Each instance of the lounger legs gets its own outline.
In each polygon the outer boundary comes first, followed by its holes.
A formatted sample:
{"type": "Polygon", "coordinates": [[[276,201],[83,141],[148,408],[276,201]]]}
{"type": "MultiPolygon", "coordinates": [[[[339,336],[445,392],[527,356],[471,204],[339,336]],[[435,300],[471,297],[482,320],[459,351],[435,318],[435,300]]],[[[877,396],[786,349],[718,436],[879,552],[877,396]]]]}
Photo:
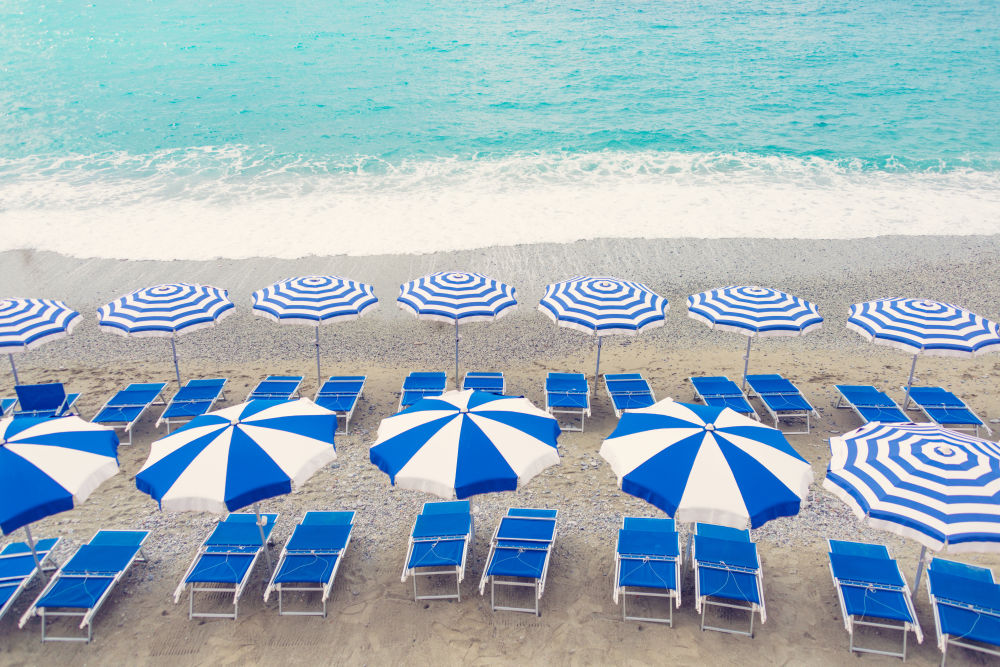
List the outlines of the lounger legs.
{"type": "Polygon", "coordinates": [[[630,620],[651,622],[667,624],[668,626],[673,627],[674,593],[632,592],[628,591],[627,588],[622,588],[622,600],[623,620],[630,620]],[[634,597],[645,597],[666,598],[668,602],[669,615],[667,618],[657,617],[651,617],[629,616],[627,612],[627,602],[630,595],[634,597]]]}
{"type": "Polygon", "coordinates": [[[461,602],[460,591],[461,582],[460,579],[460,574],[457,569],[449,570],[440,570],[424,572],[417,572],[415,569],[410,571],[409,576],[412,576],[413,580],[414,600],[421,600],[444,599],[455,599],[461,602]],[[419,595],[417,582],[419,577],[443,576],[444,575],[455,575],[456,581],[456,592],[454,595],[450,594],[430,595],[419,595]]]}
{"type": "Polygon", "coordinates": [[[534,608],[520,607],[497,606],[495,600],[495,589],[497,584],[496,577],[494,576],[490,578],[491,588],[491,610],[495,611],[499,610],[532,613],[540,617],[539,601],[540,597],[539,588],[539,581],[530,582],[503,581],[499,582],[501,586],[524,587],[529,587],[533,589],[534,608]]]}
{"type": "Polygon", "coordinates": [[[856,618],[852,623],[852,628],[850,634],[850,650],[853,652],[874,654],[900,658],[905,661],[907,646],[907,642],[908,628],[904,625],[899,625],[858,620],[856,618]],[[869,648],[861,647],[855,644],[854,626],[863,626],[902,631],[902,652],[887,651],[869,648]]]}
{"type": "Polygon", "coordinates": [[[752,606],[741,605],[715,601],[710,601],[706,598],[702,603],[701,626],[701,630],[712,630],[727,633],[753,637],[754,616],[755,610],[752,606]],[[750,616],[750,624],[749,631],[744,631],[736,629],[717,626],[706,625],[706,614],[709,606],[715,606],[739,610],[748,611],[750,616]]]}
{"type": "Polygon", "coordinates": [[[53,612],[42,608],[37,611],[41,621],[41,641],[81,642],[88,643],[92,642],[92,623],[86,621],[87,635],[74,637],[66,636],[52,636],[47,634],[47,617],[77,617],[82,618],[86,616],[86,613],[72,612],[53,612]]]}

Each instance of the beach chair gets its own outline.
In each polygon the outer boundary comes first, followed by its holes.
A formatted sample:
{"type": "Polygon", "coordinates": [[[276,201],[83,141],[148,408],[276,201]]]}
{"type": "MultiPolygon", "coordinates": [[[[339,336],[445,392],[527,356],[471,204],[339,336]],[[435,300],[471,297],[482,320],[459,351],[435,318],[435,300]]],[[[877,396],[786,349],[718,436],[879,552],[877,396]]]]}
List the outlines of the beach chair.
{"type": "MultiPolygon", "coordinates": [[[[984,428],[988,434],[992,434],[990,427],[978,416],[956,395],[940,387],[911,387],[909,397],[914,404],[931,422],[956,430],[974,431],[978,437],[980,428],[984,428]]],[[[905,386],[900,388],[905,392],[905,386]]]]}
{"type": "Polygon", "coordinates": [[[429,502],[424,504],[421,514],[416,518],[409,540],[401,582],[413,576],[414,600],[431,599],[455,599],[460,601],[460,586],[464,579],[470,542],[474,540],[474,523],[469,501],[429,502]],[[419,594],[417,581],[419,577],[436,577],[454,575],[456,579],[456,594],[419,594]]]}
{"type": "Polygon", "coordinates": [[[303,380],[302,376],[292,376],[270,375],[256,386],[247,397],[246,401],[258,400],[279,401],[288,401],[300,397],[299,388],[303,380]]]}
{"type": "Polygon", "coordinates": [[[872,422],[901,423],[910,421],[895,402],[885,393],[870,385],[834,385],[839,397],[836,408],[851,408],[865,424],[872,422]]]}
{"type": "Polygon", "coordinates": [[[197,617],[212,617],[237,619],[239,602],[257,560],[266,545],[261,540],[261,527],[265,543],[273,529],[278,514],[260,514],[264,525],[258,528],[256,515],[252,513],[230,513],[225,520],[217,523],[213,531],[202,544],[174,593],[174,603],[178,603],[186,589],[189,593],[189,619],[197,617]],[[195,593],[222,595],[233,594],[233,613],[195,611],[195,593]]]}
{"type": "Polygon", "coordinates": [[[933,608],[939,648],[942,654],[942,666],[946,663],[948,646],[953,645],[1000,658],[1000,586],[995,581],[990,569],[937,558],[933,558],[928,571],[928,593],[933,608]]]}
{"type": "Polygon", "coordinates": [[[348,433],[350,419],[362,394],[366,380],[366,376],[330,376],[319,389],[314,400],[316,404],[334,412],[344,418],[344,430],[337,433],[348,433]]]}
{"type": "MultiPolygon", "coordinates": [[[[0,553],[0,618],[1,620],[25,588],[31,583],[35,576],[41,574],[28,544],[21,542],[7,544],[0,553]]],[[[38,541],[35,546],[39,564],[45,569],[46,563],[61,538],[51,538],[38,541]]]]}
{"type": "Polygon", "coordinates": [[[615,555],[615,577],[613,598],[616,604],[621,600],[623,619],[663,623],[672,626],[674,605],[679,608],[681,604],[681,555],[678,536],[673,519],[624,517],[622,527],[618,532],[615,555]],[[668,617],[629,615],[628,596],[658,599],[667,599],[668,617]]]}
{"type": "Polygon", "coordinates": [[[759,417],[741,388],[727,377],[723,376],[704,376],[702,377],[688,377],[694,389],[694,394],[697,399],[710,406],[724,408],[726,407],[759,421],[759,417]]]}
{"type": "Polygon", "coordinates": [[[758,374],[745,376],[747,383],[750,388],[749,398],[758,397],[774,421],[775,428],[780,428],[779,421],[783,419],[787,420],[805,418],[805,430],[795,431],[784,431],[788,434],[809,434],[811,426],[809,417],[822,418],[816,410],[804,397],[794,384],[779,374],[758,374]]]}
{"type": "Polygon", "coordinates": [[[136,561],[146,561],[142,547],[150,535],[149,531],[109,530],[99,530],[88,543],[80,546],[71,558],[64,563],[52,577],[37,598],[20,619],[19,626],[23,628],[30,618],[37,615],[41,620],[41,641],[76,641],[91,642],[93,635],[93,619],[117,584],[126,574],[136,561]],[[48,620],[63,617],[80,618],[79,628],[88,630],[86,636],[52,636],[48,630],[48,620]]]}
{"type": "Polygon", "coordinates": [[[120,444],[132,445],[132,429],[147,409],[153,405],[166,405],[162,393],[167,383],[131,383],[124,389],[119,391],[100,408],[92,422],[122,430],[128,437],[127,441],[120,444]]]}
{"type": "Polygon", "coordinates": [[[503,395],[506,391],[505,379],[502,372],[479,372],[471,371],[466,374],[463,380],[462,390],[473,390],[486,392],[503,395]]]}
{"type": "Polygon", "coordinates": [[[493,535],[483,574],[480,583],[480,594],[484,595],[487,584],[491,586],[491,609],[527,612],[539,616],[539,602],[543,594],[556,534],[556,510],[522,508],[510,508],[498,525],[493,535]],[[496,587],[533,588],[533,607],[500,606],[496,604],[496,587]]]}
{"type": "Polygon", "coordinates": [[[559,424],[563,430],[583,432],[585,418],[591,416],[590,395],[590,387],[583,373],[561,373],[551,372],[546,376],[545,387],[546,411],[558,418],[558,414],[565,414],[574,417],[579,415],[580,421],[579,427],[559,424]]]}
{"type": "Polygon", "coordinates": [[[227,382],[226,378],[210,378],[208,379],[190,379],[172,397],[155,425],[158,429],[161,424],[166,424],[168,435],[172,424],[186,423],[196,417],[207,413],[220,398],[225,400],[224,387],[227,382]]]}
{"type": "Polygon", "coordinates": [[[326,617],[328,599],[345,552],[350,542],[354,524],[355,512],[351,511],[327,512],[323,511],[309,511],[296,527],[283,548],[277,565],[264,594],[264,602],[268,601],[272,592],[277,590],[279,615],[309,615],[326,617]],[[283,596],[285,592],[321,593],[322,610],[288,610],[284,608],[283,596]]]}
{"type": "Polygon", "coordinates": [[[692,560],[695,572],[696,609],[701,615],[701,628],[753,637],[754,614],[760,614],[761,623],[766,622],[766,611],[764,602],[762,572],[756,546],[750,539],[749,531],[708,524],[698,523],[693,540],[692,560]],[[739,629],[708,625],[705,620],[708,606],[747,611],[749,615],[749,632],[739,629]]]}
{"type": "Polygon", "coordinates": [[[2,398],[0,401],[0,418],[7,416],[13,409],[17,402],[17,398],[2,398]]]}
{"type": "Polygon", "coordinates": [[[604,376],[606,390],[611,400],[616,417],[620,418],[623,411],[651,406],[655,403],[653,392],[648,382],[638,373],[625,373],[623,374],[605,374],[604,376]]]}
{"type": "Polygon", "coordinates": [[[13,412],[13,417],[32,417],[36,418],[49,417],[58,417],[77,414],[72,408],[80,396],[80,393],[67,394],[62,383],[46,383],[44,384],[18,385],[15,388],[18,403],[13,412]]]}
{"type": "Polygon", "coordinates": [[[923,635],[913,604],[910,591],[895,559],[890,558],[887,546],[834,540],[828,540],[831,573],[837,592],[844,624],[850,638],[850,651],[906,658],[908,632],[914,632],[919,643],[923,641],[923,635]],[[855,643],[855,629],[859,626],[902,631],[902,651],[890,651],[860,646],[855,643]]]}
{"type": "Polygon", "coordinates": [[[401,411],[411,406],[423,398],[440,396],[445,392],[447,381],[445,373],[441,372],[422,372],[416,371],[410,373],[404,380],[401,390],[399,411],[401,411]]]}

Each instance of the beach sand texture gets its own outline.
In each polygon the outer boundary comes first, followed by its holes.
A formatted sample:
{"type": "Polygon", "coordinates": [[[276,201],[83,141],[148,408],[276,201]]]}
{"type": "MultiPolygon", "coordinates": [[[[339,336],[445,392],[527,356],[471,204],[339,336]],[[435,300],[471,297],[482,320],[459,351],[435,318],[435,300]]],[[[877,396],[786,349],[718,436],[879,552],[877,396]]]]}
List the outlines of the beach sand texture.
{"type": "MultiPolygon", "coordinates": [[[[267,373],[304,374],[303,396],[316,390],[311,327],[282,327],[250,314],[249,293],[277,279],[310,273],[334,273],[373,283],[382,306],[359,321],[322,328],[324,374],[366,374],[369,380],[347,436],[337,438],[338,460],[290,495],[262,502],[262,510],[281,513],[274,535],[275,554],[305,510],[356,509],[356,530],[333,591],[328,618],[279,617],[274,599],[266,606],[261,597],[267,576],[261,559],[241,603],[239,620],[188,621],[186,599],[174,606],[171,594],[216,515],[165,513],[135,488],[133,478],[157,436],[154,411],[137,428],[133,446],[119,448],[122,473],[101,486],[83,506],[32,525],[35,537],[64,536],[59,561],[100,528],[152,529],[147,564],[138,564],[97,615],[92,645],[40,644],[37,619],[20,632],[14,623],[40,588],[32,586],[0,625],[0,662],[7,664],[392,664],[480,664],[500,662],[536,664],[853,664],[828,566],[825,538],[883,541],[912,579],[919,550],[917,544],[861,525],[843,503],[822,490],[830,436],[860,425],[851,411],[834,409],[833,383],[874,383],[900,401],[911,357],[899,351],[872,346],[842,326],[850,303],[879,297],[912,296],[948,301],[996,319],[999,236],[978,237],[895,237],[853,241],[686,240],[676,241],[608,240],[408,256],[158,262],[73,259],[29,250],[0,253],[5,295],[62,298],[86,316],[74,335],[19,357],[22,382],[62,381],[84,395],[78,405],[88,419],[114,391],[130,381],[173,381],[168,342],[161,339],[131,340],[99,332],[93,309],[128,290],[167,281],[205,282],[229,289],[238,312],[216,327],[179,338],[182,377],[228,376],[226,405],[236,403],[267,373]],[[816,480],[799,516],[772,521],[754,533],[762,558],[768,619],[752,639],[701,631],[694,609],[692,571],[685,569],[683,608],[675,612],[675,628],[623,620],[612,598],[614,540],[622,515],[660,516],[658,509],[618,491],[614,474],[596,452],[617,423],[603,387],[595,396],[585,433],[564,433],[559,440],[562,461],[517,492],[473,497],[478,537],[459,602],[413,602],[411,584],[399,582],[408,531],[427,494],[393,488],[367,458],[380,420],[396,411],[401,380],[409,370],[444,370],[451,375],[453,346],[450,326],[417,321],[394,306],[399,283],[435,270],[478,270],[517,286],[521,309],[497,322],[462,327],[462,369],[504,370],[510,391],[543,406],[542,381],[548,370],[594,372],[594,341],[556,326],[534,308],[546,283],[580,274],[607,274],[645,282],[672,301],[666,326],[633,338],[609,337],[603,348],[602,371],[643,372],[658,398],[692,399],[688,376],[725,374],[736,379],[742,370],[743,336],[711,330],[686,316],[685,298],[690,293],[728,284],[762,284],[815,301],[826,319],[823,330],[801,337],[755,341],[750,370],[782,373],[793,380],[824,416],[810,435],[789,435],[790,442],[813,466],[816,480]],[[559,532],[539,616],[493,611],[477,589],[490,534],[509,505],[559,508],[559,532]]],[[[917,366],[917,383],[942,385],[960,395],[983,419],[1000,418],[1000,356],[973,359],[923,358],[917,366]]],[[[910,644],[910,664],[937,664],[932,613],[924,587],[913,597],[926,635],[923,645],[910,644]]],[[[982,657],[953,648],[950,664],[990,664],[982,657]]],[[[1000,569],[1000,555],[968,554],[962,560],[1000,569]]],[[[894,659],[865,656],[866,664],[896,664],[894,659]]],[[[4,374],[0,394],[12,394],[11,377],[4,374]]],[[[24,539],[20,530],[2,542],[24,539]]]]}

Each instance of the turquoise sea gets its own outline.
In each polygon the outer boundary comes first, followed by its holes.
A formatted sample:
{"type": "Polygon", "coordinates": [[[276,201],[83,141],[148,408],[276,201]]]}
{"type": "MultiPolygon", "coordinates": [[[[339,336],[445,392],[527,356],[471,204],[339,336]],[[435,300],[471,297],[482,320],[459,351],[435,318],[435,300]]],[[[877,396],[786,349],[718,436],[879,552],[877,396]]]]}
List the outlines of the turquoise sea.
{"type": "Polygon", "coordinates": [[[1000,232],[1000,4],[994,0],[705,1],[561,0],[487,3],[416,0],[296,0],[292,2],[163,0],[49,1],[4,0],[0,7],[0,247],[37,247],[75,254],[132,257],[192,257],[419,251],[606,236],[737,236],[836,237],[880,234],[989,233],[1000,232]],[[192,248],[190,232],[207,240],[192,248]]]}

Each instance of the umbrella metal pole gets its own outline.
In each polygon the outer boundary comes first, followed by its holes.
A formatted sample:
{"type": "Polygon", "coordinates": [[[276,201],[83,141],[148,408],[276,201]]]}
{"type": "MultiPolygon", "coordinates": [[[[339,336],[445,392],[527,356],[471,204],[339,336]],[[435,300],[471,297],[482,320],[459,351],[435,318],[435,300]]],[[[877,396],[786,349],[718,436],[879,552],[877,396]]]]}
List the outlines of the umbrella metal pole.
{"type": "Polygon", "coordinates": [[[19,382],[15,364],[13,354],[8,354],[12,370],[14,382],[15,385],[19,385],[19,382]]]}
{"type": "Polygon", "coordinates": [[[259,508],[259,503],[254,503],[254,508],[256,516],[256,520],[262,542],[263,549],[269,570],[273,569],[273,565],[265,536],[263,530],[263,523],[259,508]]]}
{"type": "Polygon", "coordinates": [[[597,338],[597,359],[595,371],[595,379],[594,390],[596,394],[599,381],[599,375],[600,359],[603,340],[599,335],[597,338]]]}
{"type": "Polygon", "coordinates": [[[316,361],[317,369],[317,386],[320,387],[322,386],[321,376],[320,353],[319,326],[317,323],[315,334],[316,361]]]}
{"type": "Polygon", "coordinates": [[[35,542],[31,534],[29,526],[25,525],[24,528],[26,534],[28,545],[37,569],[38,569],[40,577],[45,581],[45,575],[40,561],[38,557],[35,542]]]}
{"type": "Polygon", "coordinates": [[[910,396],[918,355],[914,354],[909,376],[907,384],[906,393],[904,400],[903,409],[906,410],[910,399],[910,396]]]}
{"type": "Polygon", "coordinates": [[[747,345],[745,354],[743,358],[744,360],[743,382],[742,386],[743,390],[746,390],[747,382],[748,367],[752,340],[752,336],[747,336],[747,345]]]}
{"type": "Polygon", "coordinates": [[[455,367],[456,389],[461,389],[461,385],[459,379],[459,321],[457,317],[455,319],[455,367]]]}
{"type": "Polygon", "coordinates": [[[925,563],[926,546],[922,546],[919,560],[912,594],[916,595],[918,591],[921,578],[925,563]]]}
{"type": "Polygon", "coordinates": [[[178,356],[176,350],[176,339],[175,335],[171,335],[171,344],[173,357],[173,361],[175,366],[175,371],[178,387],[182,386],[181,385],[181,378],[179,373],[178,356]]]}

